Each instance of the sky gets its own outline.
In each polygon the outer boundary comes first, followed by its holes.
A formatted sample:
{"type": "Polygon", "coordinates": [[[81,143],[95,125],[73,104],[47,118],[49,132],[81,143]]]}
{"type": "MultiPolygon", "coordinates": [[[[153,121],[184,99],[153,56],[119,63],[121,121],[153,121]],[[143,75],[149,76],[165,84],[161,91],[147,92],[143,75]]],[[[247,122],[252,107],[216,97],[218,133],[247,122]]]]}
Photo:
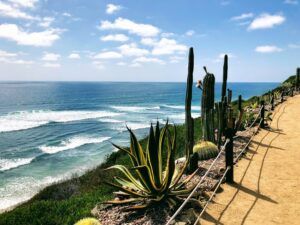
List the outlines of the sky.
{"type": "Polygon", "coordinates": [[[294,74],[300,63],[300,0],[187,0],[108,0],[0,0],[0,80],[5,81],[149,81],[170,82],[185,81],[187,73],[187,57],[189,48],[194,47],[195,59],[194,80],[201,79],[204,75],[203,66],[207,67],[208,71],[215,74],[217,81],[221,81],[224,53],[229,55],[229,82],[275,82],[282,81],[288,76],[294,74]]]}

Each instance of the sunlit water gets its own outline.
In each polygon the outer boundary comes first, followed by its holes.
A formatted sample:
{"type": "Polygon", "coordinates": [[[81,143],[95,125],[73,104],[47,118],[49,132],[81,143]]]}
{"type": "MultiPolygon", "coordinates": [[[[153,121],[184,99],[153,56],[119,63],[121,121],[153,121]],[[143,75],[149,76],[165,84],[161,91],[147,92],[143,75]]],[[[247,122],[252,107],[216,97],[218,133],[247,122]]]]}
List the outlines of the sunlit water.
{"type": "MultiPolygon", "coordinates": [[[[184,123],[184,115],[185,83],[98,83],[76,82],[72,83],[58,82],[41,83],[37,82],[18,82],[16,83],[0,83],[0,211],[26,200],[33,196],[42,188],[52,183],[69,177],[75,173],[81,174],[85,171],[98,165],[104,160],[106,156],[114,150],[109,141],[122,145],[128,145],[128,136],[125,125],[136,131],[139,137],[145,136],[150,123],[158,120],[163,123],[167,118],[174,123],[184,123]]],[[[233,91],[233,99],[240,93],[245,98],[261,94],[275,87],[278,83],[232,83],[228,85],[233,91]]],[[[195,118],[200,115],[200,91],[194,87],[192,112],[195,118]]],[[[220,97],[221,84],[216,84],[216,99],[220,97]]]]}

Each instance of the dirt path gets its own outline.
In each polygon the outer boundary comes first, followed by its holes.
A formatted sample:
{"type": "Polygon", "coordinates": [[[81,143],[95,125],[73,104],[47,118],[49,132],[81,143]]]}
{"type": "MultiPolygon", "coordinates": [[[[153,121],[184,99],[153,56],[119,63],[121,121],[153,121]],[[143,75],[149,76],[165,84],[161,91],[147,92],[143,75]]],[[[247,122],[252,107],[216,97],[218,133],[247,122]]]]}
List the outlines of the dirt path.
{"type": "Polygon", "coordinates": [[[275,110],[270,130],[262,130],[255,137],[245,158],[241,160],[235,168],[235,184],[231,185],[222,185],[222,193],[217,194],[213,204],[209,206],[201,220],[201,224],[221,224],[228,225],[251,224],[261,225],[276,224],[287,224],[285,225],[300,224],[300,206],[300,94],[278,106],[275,110]]]}

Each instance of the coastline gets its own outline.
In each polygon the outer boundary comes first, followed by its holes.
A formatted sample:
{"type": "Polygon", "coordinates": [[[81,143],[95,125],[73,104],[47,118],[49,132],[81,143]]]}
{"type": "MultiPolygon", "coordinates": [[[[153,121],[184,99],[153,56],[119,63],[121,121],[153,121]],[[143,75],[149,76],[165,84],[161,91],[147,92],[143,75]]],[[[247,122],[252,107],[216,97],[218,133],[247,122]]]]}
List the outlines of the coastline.
{"type": "MultiPolygon", "coordinates": [[[[56,183],[50,185],[44,188],[37,194],[31,198],[23,202],[9,208],[0,213],[0,225],[1,223],[1,215],[12,213],[16,210],[21,210],[26,207],[39,201],[50,201],[48,200],[62,201],[78,197],[78,196],[83,195],[87,192],[91,192],[95,191],[95,187],[99,185],[103,186],[103,182],[101,179],[99,182],[99,177],[104,179],[112,175],[109,173],[103,173],[102,169],[111,165],[116,164],[127,164],[129,159],[125,157],[124,154],[118,151],[119,152],[113,152],[98,166],[93,169],[88,170],[81,175],[73,176],[69,179],[60,181],[56,183]]],[[[111,198],[111,188],[107,187],[101,189],[99,186],[100,192],[103,192],[102,196],[102,200],[95,200],[98,202],[111,198]]],[[[254,96],[243,102],[244,105],[247,105],[256,100],[257,96],[254,96]]],[[[184,129],[184,124],[182,124],[177,126],[179,131],[184,129]]],[[[142,146],[147,140],[147,136],[141,139],[142,146]]],[[[197,130],[197,127],[195,137],[199,134],[200,130],[200,126],[197,130]]],[[[274,90],[278,90],[281,86],[274,88],[274,90]]],[[[261,96],[264,96],[268,93],[266,93],[261,96]]],[[[200,120],[198,117],[196,120],[200,120]]]]}

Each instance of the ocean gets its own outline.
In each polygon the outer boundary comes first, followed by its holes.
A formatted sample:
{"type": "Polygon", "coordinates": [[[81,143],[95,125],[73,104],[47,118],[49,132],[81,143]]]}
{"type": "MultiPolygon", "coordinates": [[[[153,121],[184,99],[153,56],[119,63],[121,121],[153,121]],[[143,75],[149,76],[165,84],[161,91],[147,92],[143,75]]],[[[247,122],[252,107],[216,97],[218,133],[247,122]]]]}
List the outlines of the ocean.
{"type": "MultiPolygon", "coordinates": [[[[115,150],[110,142],[125,146],[129,144],[126,129],[126,125],[135,131],[138,137],[141,138],[147,135],[149,124],[158,120],[163,123],[168,119],[173,123],[179,124],[184,122],[185,83],[142,83],[110,82],[0,82],[0,212],[6,209],[29,199],[40,190],[48,185],[70,177],[75,174],[79,175],[103,162],[108,154],[115,150]]],[[[277,86],[279,83],[228,83],[229,88],[233,90],[233,100],[240,94],[246,99],[254,95],[259,95],[277,86]]],[[[201,93],[195,86],[193,93],[192,113],[194,117],[200,116],[200,101],[201,93]]],[[[216,83],[216,100],[220,98],[221,83],[216,83]]]]}

